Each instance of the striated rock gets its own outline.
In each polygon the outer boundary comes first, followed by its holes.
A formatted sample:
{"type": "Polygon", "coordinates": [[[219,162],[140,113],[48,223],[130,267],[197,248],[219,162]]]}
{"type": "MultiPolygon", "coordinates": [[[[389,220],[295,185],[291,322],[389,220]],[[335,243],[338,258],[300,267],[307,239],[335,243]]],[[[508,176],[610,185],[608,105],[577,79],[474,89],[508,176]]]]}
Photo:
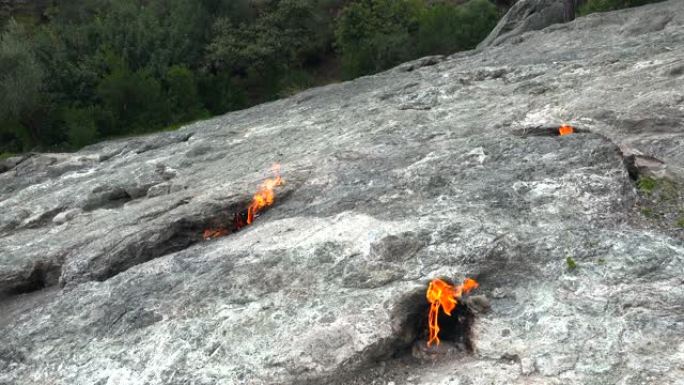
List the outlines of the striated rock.
{"type": "Polygon", "coordinates": [[[684,168],[684,77],[679,69],[684,41],[684,1],[673,1],[576,19],[482,50],[416,61],[377,75],[306,91],[293,97],[184,127],[180,131],[98,144],[75,154],[38,154],[4,165],[0,184],[0,384],[401,384],[679,384],[684,371],[684,235],[671,221],[668,228],[643,215],[639,206],[645,192],[634,183],[642,174],[668,177],[667,207],[684,207],[677,170],[684,168]],[[460,282],[467,275],[481,284],[444,323],[443,346],[425,348],[426,288],[430,279],[442,276],[460,282]],[[245,209],[274,162],[280,162],[285,185],[276,189],[276,204],[241,231],[205,242],[202,230],[232,223],[234,214],[245,209]],[[553,129],[564,122],[577,127],[576,134],[559,137],[553,129]]]}
{"type": "Polygon", "coordinates": [[[520,36],[525,32],[541,30],[551,25],[571,20],[574,16],[568,17],[565,4],[574,0],[521,0],[516,2],[487,37],[478,46],[479,49],[486,47],[499,45],[507,41],[520,36]]]}

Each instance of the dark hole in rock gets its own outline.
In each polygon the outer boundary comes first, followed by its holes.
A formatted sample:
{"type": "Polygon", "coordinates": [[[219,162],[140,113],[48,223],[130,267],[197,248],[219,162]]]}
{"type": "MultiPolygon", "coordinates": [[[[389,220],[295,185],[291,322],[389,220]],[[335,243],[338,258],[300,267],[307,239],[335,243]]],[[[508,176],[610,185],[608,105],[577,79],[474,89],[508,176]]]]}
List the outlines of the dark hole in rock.
{"type": "Polygon", "coordinates": [[[631,179],[637,182],[642,176],[647,177],[652,177],[664,174],[666,166],[665,162],[652,156],[631,154],[627,155],[621,153],[624,165],[631,179]]]}
{"type": "Polygon", "coordinates": [[[36,263],[33,267],[29,276],[13,287],[5,292],[5,295],[11,296],[25,294],[41,290],[45,288],[56,284],[60,273],[60,267],[42,263],[36,263]]]}
{"type": "MultiPolygon", "coordinates": [[[[450,316],[446,315],[441,308],[438,317],[438,322],[440,329],[438,336],[442,344],[427,347],[428,333],[428,321],[430,305],[425,295],[427,286],[409,294],[398,305],[394,312],[398,319],[395,330],[400,342],[393,355],[394,359],[406,355],[412,355],[418,358],[457,352],[473,353],[474,347],[472,329],[476,316],[476,312],[472,311],[468,303],[468,296],[464,296],[458,303],[450,316]]],[[[449,283],[454,284],[449,279],[442,279],[449,283]]]]}
{"type": "Polygon", "coordinates": [[[623,156],[623,163],[627,171],[629,176],[633,181],[637,181],[639,178],[640,172],[637,166],[636,165],[636,159],[635,155],[630,155],[628,156],[623,156]]]}
{"type": "Polygon", "coordinates": [[[205,240],[221,237],[235,233],[246,227],[250,226],[257,222],[259,218],[288,198],[292,192],[291,190],[286,190],[275,199],[274,203],[261,209],[257,214],[253,216],[253,223],[248,223],[249,211],[248,207],[252,203],[245,201],[242,205],[236,206],[232,206],[227,213],[218,218],[211,220],[205,228],[203,235],[205,240]]]}
{"type": "Polygon", "coordinates": [[[93,211],[97,209],[113,209],[121,207],[128,202],[132,201],[134,199],[125,189],[116,187],[108,190],[104,188],[94,192],[94,195],[90,197],[83,207],[83,210],[87,212],[93,211]]]}
{"type": "MultiPolygon", "coordinates": [[[[205,212],[179,219],[167,225],[162,232],[157,228],[151,228],[141,233],[125,247],[119,249],[108,255],[106,266],[93,275],[95,280],[104,281],[117,275],[132,267],[188,248],[198,243],[212,238],[216,238],[232,234],[238,231],[246,225],[247,208],[251,201],[243,200],[232,203],[223,209],[209,210],[209,215],[205,212]],[[243,227],[237,227],[238,223],[243,227]]],[[[290,195],[291,191],[285,191],[273,205],[259,213],[261,217],[270,209],[281,203],[290,195]]],[[[259,220],[257,216],[255,222],[259,220]]]]}
{"type": "Polygon", "coordinates": [[[116,251],[108,258],[109,265],[93,277],[99,281],[105,281],[132,267],[166,255],[174,253],[188,248],[195,244],[204,240],[203,233],[207,228],[223,223],[231,223],[235,211],[244,206],[244,202],[230,205],[227,209],[219,210],[207,217],[201,214],[178,219],[164,227],[163,232],[158,228],[151,228],[142,233],[127,246],[116,251]]]}

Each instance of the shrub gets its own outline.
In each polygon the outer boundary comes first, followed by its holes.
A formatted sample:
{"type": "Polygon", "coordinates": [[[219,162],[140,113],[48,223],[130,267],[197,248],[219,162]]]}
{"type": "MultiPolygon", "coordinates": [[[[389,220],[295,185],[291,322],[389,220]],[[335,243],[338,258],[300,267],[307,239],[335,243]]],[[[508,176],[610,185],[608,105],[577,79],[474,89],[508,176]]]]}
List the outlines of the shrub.
{"type": "Polygon", "coordinates": [[[7,30],[0,35],[0,123],[2,132],[20,142],[23,149],[28,149],[37,144],[41,140],[45,110],[43,106],[44,102],[41,90],[44,75],[44,71],[34,54],[30,40],[22,27],[12,20],[8,26],[7,30]]]}
{"type": "Polygon", "coordinates": [[[104,135],[119,135],[132,132],[143,132],[162,127],[169,123],[169,117],[168,104],[163,96],[161,84],[148,71],[142,70],[132,72],[124,61],[113,55],[109,57],[111,72],[103,78],[97,88],[97,94],[103,105],[105,116],[104,121],[108,123],[102,129],[104,135]]]}
{"type": "Polygon", "coordinates": [[[203,107],[200,100],[196,81],[193,72],[185,66],[172,66],[166,73],[165,79],[167,90],[167,98],[171,114],[172,123],[192,120],[209,114],[203,107]]]}
{"type": "Polygon", "coordinates": [[[411,37],[419,28],[419,15],[424,3],[414,0],[362,0],[351,3],[343,9],[338,19],[335,34],[337,47],[341,55],[343,75],[347,78],[351,78],[383,70],[415,56],[415,48],[411,46],[411,37]]]}
{"type": "Polygon", "coordinates": [[[682,228],[684,229],[684,215],[677,220],[676,225],[677,227],[682,228]]]}
{"type": "Polygon", "coordinates": [[[462,5],[455,5],[449,2],[440,2],[430,5],[423,1],[411,0],[364,0],[351,3],[344,8],[337,21],[336,36],[336,45],[342,59],[343,74],[348,78],[374,73],[391,67],[402,62],[426,55],[452,53],[456,51],[473,48],[486,37],[496,24],[499,16],[496,6],[486,0],[472,0],[462,5]]]}
{"type": "Polygon", "coordinates": [[[69,143],[76,148],[76,149],[92,143],[97,139],[98,135],[95,119],[94,107],[88,107],[86,108],[68,108],[63,111],[63,120],[68,133],[69,143]]]}
{"type": "Polygon", "coordinates": [[[649,194],[656,188],[658,183],[655,179],[648,177],[640,177],[637,183],[638,188],[643,192],[649,194]]]}
{"type": "Polygon", "coordinates": [[[473,49],[479,42],[483,40],[496,25],[498,18],[497,7],[487,0],[472,0],[461,6],[457,7],[443,3],[439,3],[432,7],[428,7],[422,14],[420,18],[420,25],[417,37],[419,51],[422,55],[441,54],[447,54],[462,50],[473,49]]]}

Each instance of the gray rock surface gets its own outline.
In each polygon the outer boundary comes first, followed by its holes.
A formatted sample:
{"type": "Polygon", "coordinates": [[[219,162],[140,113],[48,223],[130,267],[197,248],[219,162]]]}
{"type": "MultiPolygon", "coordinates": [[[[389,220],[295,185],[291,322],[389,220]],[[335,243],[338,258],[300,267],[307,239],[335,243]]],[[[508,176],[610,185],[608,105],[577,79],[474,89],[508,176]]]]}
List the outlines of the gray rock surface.
{"type": "Polygon", "coordinates": [[[517,37],[526,32],[540,30],[554,24],[566,22],[570,19],[566,13],[566,2],[569,0],[521,0],[516,2],[487,37],[477,47],[481,49],[485,47],[499,45],[509,40],[517,37]]]}
{"type": "Polygon", "coordinates": [[[184,127],[176,132],[97,144],[74,154],[37,154],[8,163],[0,182],[0,384],[445,384],[681,384],[684,377],[684,235],[674,222],[684,210],[678,171],[684,166],[684,1],[672,1],[618,12],[593,15],[534,32],[495,47],[409,63],[382,74],[306,91],[293,97],[184,127]],[[473,351],[446,341],[438,350],[424,348],[425,291],[428,280],[442,275],[458,281],[467,275],[480,281],[468,332],[473,351]],[[241,232],[204,242],[202,230],[228,221],[246,205],[274,162],[281,162],[285,185],[277,189],[277,204],[241,232]],[[550,128],[569,122],[579,129],[576,134],[560,137],[550,128]],[[644,167],[649,168],[655,186],[634,183],[644,167]],[[645,204],[669,212],[655,219],[642,210],[645,204]]]}

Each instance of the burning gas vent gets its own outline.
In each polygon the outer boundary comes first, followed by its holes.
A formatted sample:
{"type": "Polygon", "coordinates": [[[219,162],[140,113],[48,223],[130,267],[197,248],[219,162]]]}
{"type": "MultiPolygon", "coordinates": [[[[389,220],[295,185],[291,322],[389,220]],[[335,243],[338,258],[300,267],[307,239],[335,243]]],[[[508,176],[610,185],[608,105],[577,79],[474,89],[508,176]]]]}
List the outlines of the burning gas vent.
{"type": "Polygon", "coordinates": [[[563,136],[570,135],[574,133],[574,127],[571,126],[567,124],[564,124],[560,126],[558,130],[559,136],[563,136]]]}
{"type": "Polygon", "coordinates": [[[588,132],[588,130],[578,128],[568,124],[564,124],[557,126],[558,125],[523,127],[525,128],[515,129],[513,132],[515,135],[523,137],[536,136],[546,136],[550,137],[567,136],[569,135],[588,132]]]}
{"type": "Polygon", "coordinates": [[[275,200],[275,187],[283,185],[284,181],[280,175],[280,165],[276,163],[273,167],[274,177],[264,180],[260,185],[257,191],[254,195],[251,202],[248,207],[235,213],[232,223],[218,227],[205,229],[203,233],[203,238],[207,240],[224,236],[236,232],[249,225],[265,210],[274,204],[275,200]]]}
{"type": "Polygon", "coordinates": [[[489,302],[484,295],[468,295],[480,285],[474,279],[466,278],[460,286],[445,278],[439,278],[431,281],[427,287],[408,293],[397,303],[392,315],[398,319],[394,327],[397,344],[391,356],[395,358],[408,355],[421,359],[431,359],[437,356],[468,353],[474,351],[474,344],[471,330],[477,316],[489,310],[489,302]]]}
{"type": "MultiPolygon", "coordinates": [[[[428,335],[427,346],[429,347],[435,342],[438,346],[441,342],[439,336],[440,330],[440,308],[446,317],[452,317],[452,311],[456,308],[461,297],[479,286],[475,280],[466,277],[462,285],[452,285],[441,279],[434,279],[429,285],[426,295],[426,297],[430,305],[428,320],[428,335]]],[[[465,308],[465,305],[460,306],[465,308]]]]}

